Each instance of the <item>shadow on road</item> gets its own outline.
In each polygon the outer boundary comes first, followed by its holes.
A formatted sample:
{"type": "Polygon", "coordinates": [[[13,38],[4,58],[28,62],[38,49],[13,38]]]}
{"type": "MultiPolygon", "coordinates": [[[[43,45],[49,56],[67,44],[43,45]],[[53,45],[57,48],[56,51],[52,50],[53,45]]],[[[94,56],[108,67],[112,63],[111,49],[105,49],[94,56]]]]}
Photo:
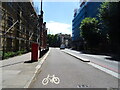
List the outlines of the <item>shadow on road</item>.
{"type": "Polygon", "coordinates": [[[109,58],[110,57],[105,58],[109,60],[119,61],[120,63],[120,57],[116,56],[112,56],[109,58]]]}
{"type": "Polygon", "coordinates": [[[30,60],[23,62],[26,63],[32,63],[37,62],[37,60],[33,61],[34,60],[30,60]]]}
{"type": "Polygon", "coordinates": [[[24,63],[24,61],[20,61],[20,62],[13,63],[1,66],[0,68],[9,66],[21,63],[24,63]]]}
{"type": "Polygon", "coordinates": [[[108,53],[103,53],[97,52],[93,51],[95,52],[87,51],[81,51],[80,54],[85,54],[98,55],[111,56],[109,57],[104,58],[106,59],[116,61],[120,61],[120,56],[116,54],[108,53]]]}

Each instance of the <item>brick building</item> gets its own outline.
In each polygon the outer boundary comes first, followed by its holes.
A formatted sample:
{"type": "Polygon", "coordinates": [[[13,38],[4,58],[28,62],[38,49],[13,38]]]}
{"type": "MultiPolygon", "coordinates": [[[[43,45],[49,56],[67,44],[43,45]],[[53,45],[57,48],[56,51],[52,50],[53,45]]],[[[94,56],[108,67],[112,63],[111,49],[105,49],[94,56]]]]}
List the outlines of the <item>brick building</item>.
{"type": "Polygon", "coordinates": [[[71,46],[71,35],[69,34],[65,34],[59,33],[58,35],[57,33],[59,44],[58,42],[59,46],[62,44],[64,44],[66,48],[70,48],[71,46]]]}
{"type": "Polygon", "coordinates": [[[33,2],[30,0],[28,1],[30,2],[1,2],[0,7],[0,17],[1,21],[0,30],[0,52],[3,53],[3,59],[4,57],[4,53],[9,52],[15,52],[23,50],[28,51],[32,50],[31,49],[31,43],[39,43],[40,39],[41,38],[38,38],[40,34],[39,33],[40,31],[38,27],[37,28],[38,22],[38,17],[36,12],[33,6],[33,2]]]}
{"type": "Polygon", "coordinates": [[[38,15],[39,18],[38,23],[39,21],[40,34],[40,44],[39,42],[40,46],[40,50],[42,50],[40,51],[48,49],[47,44],[47,33],[46,22],[44,22],[43,17],[43,13],[44,13],[42,9],[42,0],[41,1],[41,8],[40,15],[38,15]]]}
{"type": "Polygon", "coordinates": [[[47,47],[47,33],[46,22],[44,22],[43,25],[42,38],[42,43],[41,48],[46,49],[47,47]]]}

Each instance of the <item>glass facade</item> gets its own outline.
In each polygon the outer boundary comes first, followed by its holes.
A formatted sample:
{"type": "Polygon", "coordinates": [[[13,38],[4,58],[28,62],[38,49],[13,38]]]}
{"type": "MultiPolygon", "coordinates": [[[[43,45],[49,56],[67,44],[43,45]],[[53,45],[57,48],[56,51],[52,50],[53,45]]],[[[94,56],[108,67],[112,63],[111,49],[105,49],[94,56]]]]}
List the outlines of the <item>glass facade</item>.
{"type": "Polygon", "coordinates": [[[76,48],[80,46],[80,43],[82,39],[80,36],[80,29],[79,29],[81,21],[86,17],[96,17],[97,12],[98,14],[98,8],[101,6],[99,5],[103,2],[84,2],[84,4],[80,5],[80,7],[77,11],[76,15],[75,15],[73,20],[72,21],[72,40],[74,44],[72,45],[76,47],[76,48]]]}

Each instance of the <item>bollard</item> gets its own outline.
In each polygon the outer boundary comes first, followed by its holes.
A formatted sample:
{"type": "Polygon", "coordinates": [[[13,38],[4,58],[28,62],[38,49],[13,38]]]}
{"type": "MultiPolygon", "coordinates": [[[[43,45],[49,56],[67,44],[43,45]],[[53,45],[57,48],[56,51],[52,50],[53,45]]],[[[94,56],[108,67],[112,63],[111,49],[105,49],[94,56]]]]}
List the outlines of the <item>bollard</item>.
{"type": "Polygon", "coordinates": [[[31,57],[31,61],[38,61],[38,51],[39,47],[37,43],[32,43],[32,50],[31,57]]]}

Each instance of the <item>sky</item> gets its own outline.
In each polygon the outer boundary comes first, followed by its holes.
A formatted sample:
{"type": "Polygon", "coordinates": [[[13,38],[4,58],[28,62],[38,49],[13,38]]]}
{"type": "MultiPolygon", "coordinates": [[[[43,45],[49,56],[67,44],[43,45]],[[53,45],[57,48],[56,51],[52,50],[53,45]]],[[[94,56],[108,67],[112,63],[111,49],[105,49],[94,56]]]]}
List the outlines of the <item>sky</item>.
{"type": "MultiPolygon", "coordinates": [[[[79,8],[79,2],[75,1],[77,2],[67,2],[69,1],[65,2],[50,2],[46,1],[48,2],[43,2],[43,9],[44,15],[43,13],[44,22],[46,22],[46,26],[48,29],[48,34],[58,34],[56,33],[71,34],[72,36],[72,21],[74,13],[74,9],[77,8],[79,8]]],[[[35,5],[34,3],[35,7],[36,7],[40,8],[40,2],[37,2],[37,0],[35,0],[35,5]]]]}

